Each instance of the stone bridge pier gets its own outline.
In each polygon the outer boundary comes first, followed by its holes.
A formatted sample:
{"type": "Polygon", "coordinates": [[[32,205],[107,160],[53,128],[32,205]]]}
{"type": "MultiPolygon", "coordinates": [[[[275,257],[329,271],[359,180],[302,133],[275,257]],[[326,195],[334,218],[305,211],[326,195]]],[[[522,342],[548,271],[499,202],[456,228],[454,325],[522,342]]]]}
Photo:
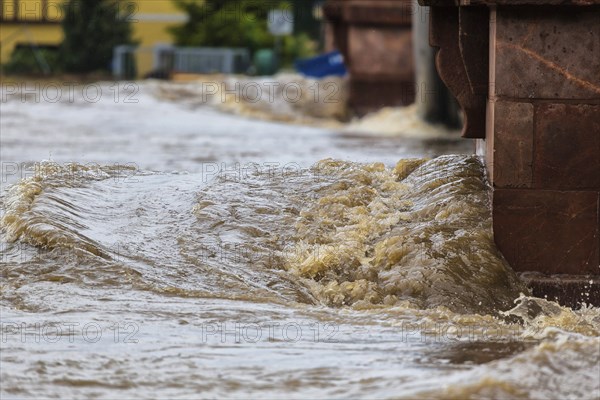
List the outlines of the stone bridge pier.
{"type": "Polygon", "coordinates": [[[413,103],[415,96],[415,78],[411,29],[414,0],[327,0],[324,9],[327,20],[327,36],[330,42],[327,47],[336,47],[343,55],[351,76],[350,83],[349,105],[354,114],[363,115],[387,106],[401,106],[413,103]]]}
{"type": "Polygon", "coordinates": [[[430,6],[430,44],[438,49],[436,63],[439,74],[461,105],[465,122],[462,136],[476,140],[477,153],[484,157],[493,191],[493,221],[495,241],[509,263],[529,284],[535,294],[573,306],[583,302],[600,305],[600,0],[419,0],[421,5],[430,6]]]}

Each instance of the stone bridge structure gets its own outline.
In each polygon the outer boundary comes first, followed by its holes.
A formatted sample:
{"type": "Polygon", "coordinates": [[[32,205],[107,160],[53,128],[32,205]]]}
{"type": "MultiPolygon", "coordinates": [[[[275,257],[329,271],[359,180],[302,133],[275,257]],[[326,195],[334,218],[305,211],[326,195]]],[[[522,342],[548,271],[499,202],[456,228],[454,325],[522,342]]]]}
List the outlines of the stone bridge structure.
{"type": "MultiPolygon", "coordinates": [[[[477,153],[484,158],[492,188],[493,224],[495,241],[509,263],[529,284],[534,294],[575,307],[583,302],[600,305],[600,0],[419,0],[420,5],[429,7],[430,25],[430,44],[437,49],[436,66],[441,77],[460,104],[464,116],[463,137],[475,140],[477,153]]],[[[343,36],[342,50],[350,53],[349,59],[351,79],[359,66],[382,61],[367,57],[368,53],[352,52],[353,41],[364,42],[363,32],[357,31],[343,36]]],[[[407,33],[389,32],[382,41],[386,43],[403,43],[407,33]]]]}
{"type": "Polygon", "coordinates": [[[343,53],[351,76],[349,106],[356,115],[363,115],[386,106],[401,106],[413,103],[415,96],[415,79],[411,25],[414,3],[410,0],[328,0],[324,8],[324,12],[327,18],[327,37],[332,39],[328,47],[334,46],[343,53]]]}

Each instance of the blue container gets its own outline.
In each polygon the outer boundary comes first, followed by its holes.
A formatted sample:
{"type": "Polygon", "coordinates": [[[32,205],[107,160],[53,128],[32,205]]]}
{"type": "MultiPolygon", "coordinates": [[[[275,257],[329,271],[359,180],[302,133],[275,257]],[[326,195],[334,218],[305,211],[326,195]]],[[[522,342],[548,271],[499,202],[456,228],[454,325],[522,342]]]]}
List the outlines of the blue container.
{"type": "Polygon", "coordinates": [[[344,76],[347,72],[346,68],[344,64],[343,55],[337,51],[327,53],[313,58],[300,60],[295,63],[296,70],[300,73],[306,76],[316,78],[322,78],[328,76],[344,76]]]}

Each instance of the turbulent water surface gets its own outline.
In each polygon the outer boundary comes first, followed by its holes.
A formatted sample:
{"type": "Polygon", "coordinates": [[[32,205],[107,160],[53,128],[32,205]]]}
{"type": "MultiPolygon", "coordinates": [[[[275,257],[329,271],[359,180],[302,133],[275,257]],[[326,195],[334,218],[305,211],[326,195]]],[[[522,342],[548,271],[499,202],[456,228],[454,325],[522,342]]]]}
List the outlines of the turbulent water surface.
{"type": "Polygon", "coordinates": [[[600,312],[592,307],[574,311],[530,296],[493,244],[487,182],[480,160],[470,154],[469,142],[450,138],[419,139],[417,131],[401,137],[331,132],[321,128],[254,121],[152,96],[148,87],[142,86],[135,104],[107,101],[22,102],[16,98],[2,103],[1,319],[2,329],[0,370],[2,398],[281,398],[442,398],[597,399],[600,395],[600,312]]]}

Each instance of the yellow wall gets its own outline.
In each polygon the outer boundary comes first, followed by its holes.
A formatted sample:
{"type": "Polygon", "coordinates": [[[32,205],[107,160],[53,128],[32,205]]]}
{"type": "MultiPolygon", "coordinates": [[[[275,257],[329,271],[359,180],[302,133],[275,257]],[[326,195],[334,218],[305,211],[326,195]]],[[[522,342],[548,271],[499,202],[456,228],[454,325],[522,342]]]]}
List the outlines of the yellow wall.
{"type": "Polygon", "coordinates": [[[157,44],[169,44],[173,43],[172,37],[168,31],[169,27],[180,25],[185,22],[186,15],[176,8],[172,0],[139,0],[135,2],[136,8],[133,18],[134,39],[139,41],[140,50],[137,54],[136,61],[138,74],[141,76],[151,71],[153,62],[152,52],[150,48],[157,44]]]}
{"type": "MultiPolygon", "coordinates": [[[[49,0],[47,19],[56,23],[40,23],[42,15],[42,0],[20,0],[19,22],[0,22],[0,63],[7,62],[15,46],[20,43],[29,43],[32,39],[36,44],[53,45],[59,45],[63,38],[61,26],[57,24],[62,18],[61,12],[56,5],[55,1],[49,0]]],[[[141,47],[151,47],[159,43],[171,44],[173,39],[166,28],[182,24],[185,20],[185,14],[176,8],[172,0],[119,0],[123,3],[135,3],[135,8],[131,16],[135,39],[139,42],[141,47]]],[[[138,54],[138,72],[142,75],[150,70],[152,66],[152,53],[143,49],[138,54]]],[[[13,0],[3,0],[2,7],[4,18],[10,18],[14,15],[13,0]]]]}

